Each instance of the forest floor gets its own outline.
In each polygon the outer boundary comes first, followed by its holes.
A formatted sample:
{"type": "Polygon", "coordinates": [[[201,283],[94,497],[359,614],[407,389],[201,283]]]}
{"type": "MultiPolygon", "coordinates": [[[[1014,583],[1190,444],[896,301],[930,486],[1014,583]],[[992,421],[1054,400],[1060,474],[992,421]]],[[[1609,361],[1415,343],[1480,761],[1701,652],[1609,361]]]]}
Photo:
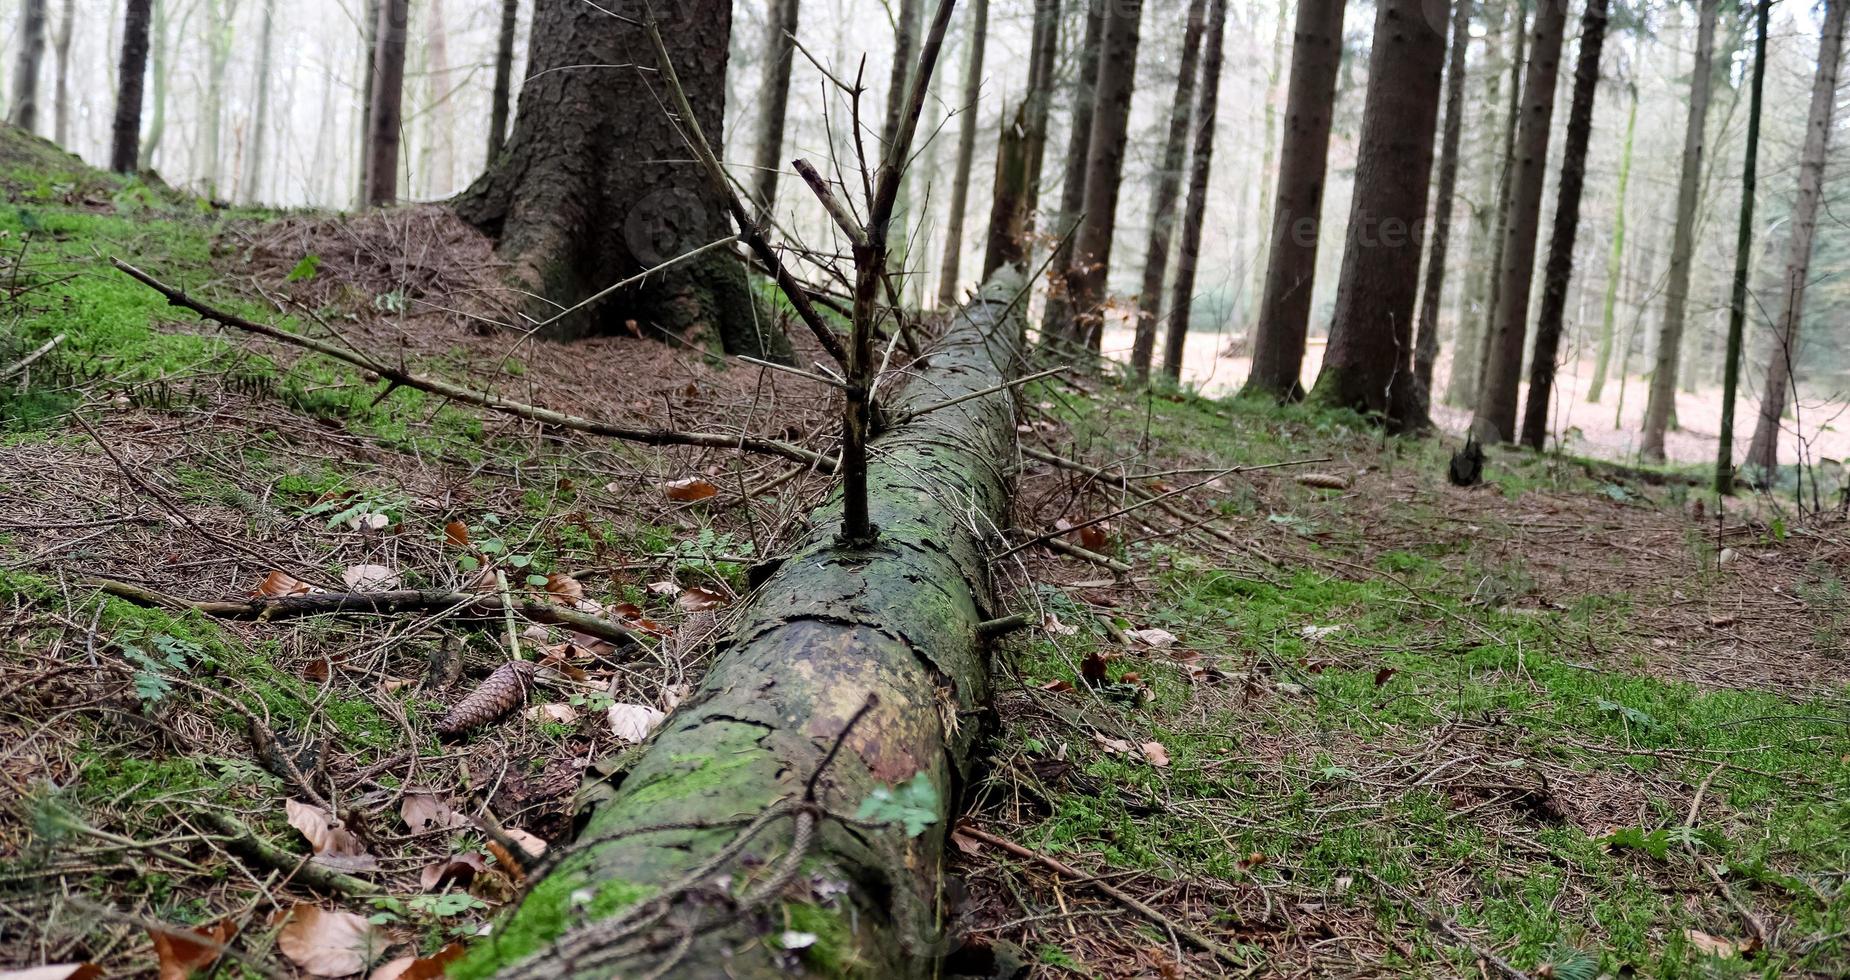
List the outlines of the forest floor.
{"type": "MultiPolygon", "coordinates": [[[[86,961],[117,977],[206,964],[223,944],[222,975],[295,976],[308,956],[272,913],[311,906],[360,914],[371,961],[467,943],[517,891],[523,870],[503,839],[565,845],[579,777],[623,746],[609,719],[671,709],[709,655],[714,627],[829,484],[786,464],[712,450],[632,447],[477,411],[411,390],[388,391],[329,361],[204,324],[108,266],[114,255],[228,308],[531,403],[610,420],[767,434],[825,449],[830,413],[810,382],[720,361],[699,348],[621,336],[560,346],[481,326],[502,315],[487,245],[436,208],[357,217],[227,212],[85,169],[16,137],[0,143],[1,366],[62,333],[62,345],[0,388],[0,630],[0,969],[86,961]],[[638,649],[536,626],[413,614],[245,621],[160,606],[296,587],[484,589],[484,566],[502,570],[511,590],[580,600],[646,636],[638,649]],[[508,655],[511,642],[548,663],[529,709],[458,739],[438,739],[436,721],[508,655]]],[[[1573,458],[1493,451],[1483,487],[1448,486],[1445,442],[1387,439],[1357,419],[1126,390],[1111,378],[1080,377],[1027,390],[1021,444],[1126,472],[1176,497],[1071,537],[1130,566],[1128,573],[1033,548],[996,566],[1006,605],[1033,622],[998,653],[996,737],[957,827],[947,913],[967,948],[949,969],[990,976],[1300,976],[1844,975],[1850,972],[1849,524],[1747,497],[1720,513],[1683,488],[1640,485],[1573,458]],[[1061,877],[982,838],[994,835],[1090,877],[1061,877]],[[1216,960],[1155,919],[1206,935],[1245,967],[1216,960]],[[1096,884],[1142,901],[1147,917],[1096,884]]],[[[1014,523],[1030,534],[1107,515],[1132,502],[1104,485],[1025,459],[1014,523]]],[[[853,974],[855,954],[824,935],[803,954],[813,969],[853,974]]]]}

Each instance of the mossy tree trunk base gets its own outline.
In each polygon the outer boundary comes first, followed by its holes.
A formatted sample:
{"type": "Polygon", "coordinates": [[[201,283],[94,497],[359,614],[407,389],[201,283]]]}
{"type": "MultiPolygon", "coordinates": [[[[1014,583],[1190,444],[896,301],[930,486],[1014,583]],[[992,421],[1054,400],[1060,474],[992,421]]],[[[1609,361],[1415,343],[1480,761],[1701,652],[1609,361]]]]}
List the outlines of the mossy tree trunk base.
{"type": "MultiPolygon", "coordinates": [[[[880,536],[869,549],[839,545],[840,499],[817,510],[807,538],[757,592],[699,688],[644,746],[605,766],[584,790],[579,839],[464,964],[460,976],[644,976],[925,975],[949,945],[942,934],[939,869],[951,805],[966,778],[988,692],[985,645],[976,626],[993,615],[986,551],[1009,503],[1014,412],[1007,392],[987,394],[906,422],[873,441],[869,505],[880,536]],[[931,822],[913,837],[904,827],[851,819],[875,791],[923,777],[931,822]],[[741,847],[739,831],[756,818],[761,826],[741,847]]],[[[888,408],[888,418],[1000,384],[1017,371],[1023,330],[1022,271],[1010,266],[984,286],[888,408]]]]}

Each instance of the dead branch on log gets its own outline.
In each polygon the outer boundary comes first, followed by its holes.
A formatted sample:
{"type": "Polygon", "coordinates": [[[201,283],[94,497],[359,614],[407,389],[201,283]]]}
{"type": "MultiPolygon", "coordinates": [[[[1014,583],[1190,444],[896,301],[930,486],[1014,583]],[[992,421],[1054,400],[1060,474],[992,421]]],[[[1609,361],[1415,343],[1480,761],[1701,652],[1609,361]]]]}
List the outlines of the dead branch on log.
{"type": "Polygon", "coordinates": [[[679,445],[738,450],[782,457],[816,468],[820,472],[834,472],[835,460],[785,442],[748,436],[625,427],[521,403],[442,380],[415,375],[403,369],[386,365],[356,351],[224,311],[198,300],[119,259],[111,259],[113,266],[165,296],[170,305],[190,310],[200,316],[229,327],[264,336],[327,356],[367,371],[393,386],[402,386],[430,392],[463,403],[554,426],[651,446],[679,445]]]}
{"type": "Polygon", "coordinates": [[[514,600],[505,603],[500,596],[438,591],[399,590],[351,593],[318,593],[284,596],[261,596],[247,599],[188,601],[123,582],[99,579],[87,583],[105,593],[142,605],[176,609],[190,609],[215,618],[270,620],[329,614],[363,614],[380,615],[433,612],[494,621],[514,612],[535,622],[560,626],[625,647],[641,647],[643,642],[637,633],[610,620],[543,600],[514,600]]]}
{"type": "Polygon", "coordinates": [[[308,856],[296,854],[261,839],[247,826],[234,817],[216,810],[201,810],[196,812],[197,817],[224,835],[225,847],[239,857],[265,868],[278,871],[310,887],[355,897],[367,897],[383,893],[383,888],[358,878],[313,864],[308,856]]]}

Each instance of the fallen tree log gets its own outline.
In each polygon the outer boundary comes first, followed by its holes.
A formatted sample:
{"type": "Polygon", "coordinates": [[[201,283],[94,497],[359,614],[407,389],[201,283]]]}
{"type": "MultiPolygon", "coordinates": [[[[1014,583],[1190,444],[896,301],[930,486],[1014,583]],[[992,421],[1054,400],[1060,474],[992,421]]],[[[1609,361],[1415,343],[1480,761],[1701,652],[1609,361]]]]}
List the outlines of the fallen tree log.
{"type": "Polygon", "coordinates": [[[985,640],[978,627],[993,614],[987,554],[1010,501],[1015,413],[1008,388],[908,418],[908,412],[997,386],[1018,372],[1024,324],[1022,270],[1007,267],[982,288],[888,406],[888,417],[908,419],[871,442],[869,506],[880,533],[875,544],[857,550],[839,542],[840,496],[814,512],[808,536],[755,595],[700,686],[643,747],[621,758],[582,790],[579,839],[539,874],[512,914],[476,945],[454,976],[655,976],[926,975],[945,948],[939,870],[951,806],[967,776],[988,688],[985,640]]]}

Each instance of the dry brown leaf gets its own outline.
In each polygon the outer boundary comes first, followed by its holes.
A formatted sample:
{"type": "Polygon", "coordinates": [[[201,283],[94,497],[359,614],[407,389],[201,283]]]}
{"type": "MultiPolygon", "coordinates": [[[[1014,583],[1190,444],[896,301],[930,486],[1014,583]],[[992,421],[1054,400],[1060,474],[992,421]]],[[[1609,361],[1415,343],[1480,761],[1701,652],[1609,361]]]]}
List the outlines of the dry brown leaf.
{"type": "Polygon", "coordinates": [[[0,971],[0,980],[100,980],[104,975],[100,967],[93,963],[86,962],[43,966],[11,971],[0,971]]]}
{"type": "Polygon", "coordinates": [[[703,612],[725,607],[729,601],[718,593],[699,587],[692,587],[683,591],[676,601],[677,606],[688,612],[703,612]]]}
{"type": "MultiPolygon", "coordinates": [[[[538,722],[551,722],[565,724],[574,724],[578,718],[578,712],[572,705],[564,703],[552,703],[534,706],[528,709],[525,715],[531,720],[538,722]]],[[[577,673],[583,674],[583,670],[577,673]]]]}
{"type": "Polygon", "coordinates": [[[1155,649],[1163,649],[1174,645],[1178,638],[1173,633],[1160,628],[1150,628],[1125,630],[1124,634],[1131,639],[1155,649]]]}
{"type": "Polygon", "coordinates": [[[1073,636],[1078,634],[1079,630],[1078,626],[1069,626],[1061,623],[1056,615],[1049,613],[1044,616],[1042,627],[1049,635],[1060,636],[1073,636]]]}
{"type": "Polygon", "coordinates": [[[378,860],[367,852],[363,843],[328,812],[312,805],[289,798],[285,803],[287,819],[291,826],[298,830],[310,844],[314,854],[314,863],[345,872],[377,870],[378,860]]]}
{"type": "Polygon", "coordinates": [[[1733,958],[1739,955],[1756,951],[1761,947],[1757,937],[1739,941],[1719,937],[1694,929],[1685,929],[1685,935],[1692,946],[1702,955],[1726,959],[1733,958]]]}
{"type": "Polygon", "coordinates": [[[585,599],[584,586],[571,576],[561,573],[552,573],[547,576],[546,591],[567,605],[575,605],[585,599]]]}
{"type": "Polygon", "coordinates": [[[1129,754],[1134,751],[1134,745],[1126,740],[1108,737],[1100,735],[1093,736],[1097,742],[1108,754],[1119,755],[1129,754]]]}
{"type": "Polygon", "coordinates": [[[461,521],[452,521],[445,525],[444,533],[445,541],[450,545],[455,547],[464,548],[470,544],[471,538],[468,525],[461,521]]]}
{"type": "Polygon", "coordinates": [[[273,570],[268,573],[253,592],[253,597],[266,598],[273,598],[311,594],[317,591],[314,587],[282,571],[273,570]]]}
{"type": "Polygon", "coordinates": [[[1070,682],[1064,679],[1056,679],[1044,683],[1040,685],[1040,689],[1054,693],[1070,693],[1076,690],[1075,686],[1070,682]]]}
{"type": "Polygon", "coordinates": [[[1080,529],[1078,543],[1081,547],[1094,552],[1102,552],[1110,546],[1110,536],[1108,526],[1102,523],[1087,526],[1080,529]]]}
{"type": "Polygon", "coordinates": [[[611,706],[607,713],[611,729],[618,739],[628,745],[643,742],[666,717],[663,712],[651,706],[629,703],[619,703],[611,706]]]}
{"type": "Polygon", "coordinates": [[[646,589],[653,594],[664,596],[676,596],[682,591],[682,587],[677,583],[671,580],[663,580],[647,584],[646,589]]]}
{"type": "Polygon", "coordinates": [[[390,941],[366,919],[352,913],[326,910],[307,903],[298,903],[291,911],[278,937],[278,947],[287,958],[306,973],[321,977],[342,977],[361,972],[383,952],[390,941]]]}
{"type": "Polygon", "coordinates": [[[195,971],[207,967],[219,957],[221,950],[239,931],[239,925],[229,917],[209,926],[163,931],[148,929],[157,959],[160,980],[186,980],[195,971]],[[195,941],[195,936],[206,942],[195,941]]]}
{"type": "Polygon", "coordinates": [[[349,567],[342,573],[342,581],[355,592],[378,591],[387,591],[397,588],[400,583],[400,575],[390,567],[374,564],[362,564],[349,567]]]}
{"type": "Polygon", "coordinates": [[[474,825],[470,820],[455,811],[433,793],[413,792],[405,795],[401,802],[400,815],[413,834],[418,834],[444,830],[469,828],[474,825]]]}
{"type": "Polygon", "coordinates": [[[474,878],[476,874],[487,869],[487,862],[484,856],[475,852],[466,852],[426,865],[420,875],[420,886],[425,892],[437,891],[453,883],[466,887],[474,878]]]}
{"type": "Polygon", "coordinates": [[[1096,651],[1087,655],[1081,663],[1080,669],[1081,679],[1087,686],[1096,687],[1103,685],[1107,680],[1107,659],[1096,651]]]}
{"type": "Polygon", "coordinates": [[[520,845],[529,854],[535,856],[542,856],[547,850],[549,845],[545,840],[530,832],[514,828],[504,828],[503,834],[520,845]]]}
{"type": "Polygon", "coordinates": [[[664,489],[668,500],[680,502],[691,502],[703,500],[716,496],[720,491],[717,487],[703,478],[693,477],[668,483],[664,489]]]}
{"type": "Polygon", "coordinates": [[[1147,760],[1154,766],[1160,768],[1167,767],[1171,762],[1165,746],[1156,741],[1148,741],[1140,745],[1140,749],[1147,760]]]}
{"type": "Polygon", "coordinates": [[[461,958],[467,950],[459,943],[452,943],[428,957],[400,957],[381,965],[369,975],[369,980],[435,980],[444,976],[446,967],[461,958]]]}

